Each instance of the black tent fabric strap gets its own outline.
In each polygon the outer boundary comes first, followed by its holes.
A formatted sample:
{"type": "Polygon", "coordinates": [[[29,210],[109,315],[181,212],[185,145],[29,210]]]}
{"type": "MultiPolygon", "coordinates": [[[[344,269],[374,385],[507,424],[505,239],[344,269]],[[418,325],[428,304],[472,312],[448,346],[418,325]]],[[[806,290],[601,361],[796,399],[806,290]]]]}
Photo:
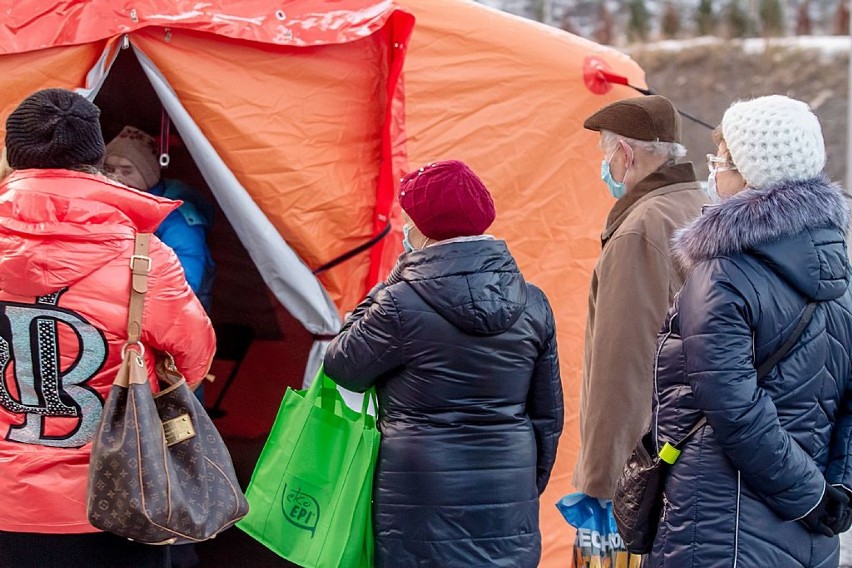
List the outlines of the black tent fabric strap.
{"type": "MultiPolygon", "coordinates": [[[[711,130],[715,130],[715,127],[679,109],[678,108],[678,113],[686,118],[691,120],[711,130]]],[[[627,86],[646,96],[658,94],[653,91],[654,90],[642,88],[629,84],[627,86]]]]}
{"type": "Polygon", "coordinates": [[[376,235],[364,243],[342,254],[312,271],[315,276],[330,269],[369,249],[379,243],[383,238],[390,233],[391,225],[389,221],[382,230],[376,235]]]}

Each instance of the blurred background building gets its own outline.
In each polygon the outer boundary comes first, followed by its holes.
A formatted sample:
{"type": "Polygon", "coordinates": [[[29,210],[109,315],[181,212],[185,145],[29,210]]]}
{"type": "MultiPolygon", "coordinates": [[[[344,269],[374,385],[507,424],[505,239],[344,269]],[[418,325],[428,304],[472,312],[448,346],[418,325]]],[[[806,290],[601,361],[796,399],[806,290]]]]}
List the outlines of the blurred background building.
{"type": "Polygon", "coordinates": [[[759,37],[775,37],[789,35],[847,35],[849,31],[849,3],[841,0],[497,0],[479,0],[482,4],[524,17],[539,21],[605,44],[622,45],[643,41],[717,35],[732,38],[759,37]]]}

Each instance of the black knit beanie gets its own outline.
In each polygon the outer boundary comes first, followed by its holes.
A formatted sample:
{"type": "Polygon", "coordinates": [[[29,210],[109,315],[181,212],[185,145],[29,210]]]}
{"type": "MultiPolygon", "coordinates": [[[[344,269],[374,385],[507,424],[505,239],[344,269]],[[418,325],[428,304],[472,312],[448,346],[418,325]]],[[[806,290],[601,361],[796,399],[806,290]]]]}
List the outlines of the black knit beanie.
{"type": "Polygon", "coordinates": [[[100,165],[104,159],[105,145],[99,121],[100,110],[91,102],[70,90],[54,88],[37,91],[29,96],[11,113],[6,122],[5,142],[8,162],[12,169],[65,169],[81,165],[100,165]]]}

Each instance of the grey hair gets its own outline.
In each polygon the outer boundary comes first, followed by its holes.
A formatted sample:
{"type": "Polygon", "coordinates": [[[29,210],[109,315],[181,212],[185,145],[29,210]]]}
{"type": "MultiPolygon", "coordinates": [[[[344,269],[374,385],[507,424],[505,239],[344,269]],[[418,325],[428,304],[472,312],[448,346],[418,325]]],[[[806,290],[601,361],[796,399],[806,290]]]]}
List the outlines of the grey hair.
{"type": "Polygon", "coordinates": [[[630,146],[647,154],[657,156],[664,157],[670,162],[674,162],[678,159],[686,156],[687,150],[682,144],[673,142],[653,141],[648,141],[638,140],[623,136],[607,130],[601,130],[601,142],[602,148],[606,149],[614,147],[619,140],[623,140],[630,146]]]}

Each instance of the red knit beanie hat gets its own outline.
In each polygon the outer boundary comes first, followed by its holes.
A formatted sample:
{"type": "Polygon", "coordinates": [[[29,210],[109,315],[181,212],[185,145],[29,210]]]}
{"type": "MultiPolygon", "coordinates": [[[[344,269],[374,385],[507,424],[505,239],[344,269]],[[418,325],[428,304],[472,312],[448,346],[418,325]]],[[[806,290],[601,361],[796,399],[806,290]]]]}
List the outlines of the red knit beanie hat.
{"type": "Polygon", "coordinates": [[[465,164],[456,160],[431,163],[405,176],[401,181],[399,202],[402,208],[412,220],[418,229],[427,237],[434,240],[443,240],[463,236],[481,235],[493,222],[496,214],[493,200],[488,190],[478,176],[465,164]]]}

